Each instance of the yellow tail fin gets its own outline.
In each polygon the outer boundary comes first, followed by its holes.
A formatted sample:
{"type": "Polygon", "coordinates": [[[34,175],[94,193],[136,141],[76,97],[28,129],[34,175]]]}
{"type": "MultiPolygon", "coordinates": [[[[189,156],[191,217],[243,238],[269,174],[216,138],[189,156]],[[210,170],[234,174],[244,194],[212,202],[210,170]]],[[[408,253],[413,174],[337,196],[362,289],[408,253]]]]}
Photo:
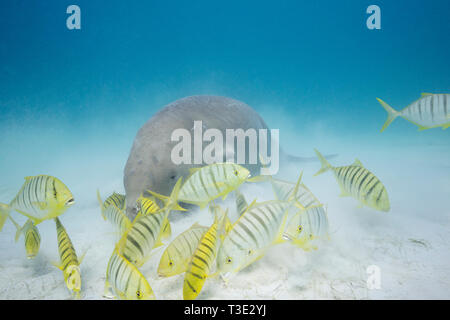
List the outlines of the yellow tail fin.
{"type": "Polygon", "coordinates": [[[383,132],[390,124],[394,119],[400,115],[401,114],[386,103],[380,99],[378,98],[376,98],[377,100],[381,105],[387,112],[388,113],[388,117],[382,128],[380,132],[383,132]]]}
{"type": "Polygon", "coordinates": [[[6,204],[0,203],[0,231],[1,231],[5,223],[5,222],[9,215],[11,210],[10,206],[6,204]]]}
{"type": "Polygon", "coordinates": [[[172,190],[171,195],[168,197],[157,193],[150,190],[147,190],[150,194],[159,199],[163,201],[164,201],[165,207],[171,210],[183,211],[187,211],[186,209],[182,207],[177,203],[178,197],[179,192],[181,188],[183,179],[184,178],[180,177],[172,190]]]}
{"type": "Polygon", "coordinates": [[[322,166],[320,170],[316,173],[313,175],[316,176],[322,173],[327,171],[333,167],[330,164],[317,149],[314,149],[314,150],[318,157],[320,161],[322,166]]]}

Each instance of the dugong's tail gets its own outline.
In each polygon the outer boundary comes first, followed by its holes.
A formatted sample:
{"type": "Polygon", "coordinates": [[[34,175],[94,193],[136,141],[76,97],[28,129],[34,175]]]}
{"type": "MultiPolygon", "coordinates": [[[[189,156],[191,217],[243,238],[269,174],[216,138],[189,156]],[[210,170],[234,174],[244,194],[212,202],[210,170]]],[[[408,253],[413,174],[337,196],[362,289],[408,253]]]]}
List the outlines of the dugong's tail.
{"type": "MultiPolygon", "coordinates": [[[[287,154],[285,155],[286,159],[287,160],[293,162],[315,162],[319,160],[317,157],[303,157],[287,154]]],[[[338,156],[338,154],[332,154],[324,156],[324,158],[329,160],[338,156]]]]}

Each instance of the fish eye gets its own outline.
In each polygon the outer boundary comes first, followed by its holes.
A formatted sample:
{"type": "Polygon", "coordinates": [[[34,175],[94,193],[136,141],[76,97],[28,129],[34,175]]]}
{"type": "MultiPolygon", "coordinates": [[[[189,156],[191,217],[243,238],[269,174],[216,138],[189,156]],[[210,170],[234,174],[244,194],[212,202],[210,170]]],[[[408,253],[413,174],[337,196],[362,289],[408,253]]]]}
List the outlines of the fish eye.
{"type": "Polygon", "coordinates": [[[231,263],[232,261],[232,260],[229,256],[226,261],[227,263],[231,263]]]}
{"type": "Polygon", "coordinates": [[[174,179],[175,179],[176,176],[174,175],[169,178],[173,180],[174,179]]]}
{"type": "Polygon", "coordinates": [[[299,226],[298,228],[298,232],[301,232],[302,230],[302,226],[299,226]]]}
{"type": "Polygon", "coordinates": [[[236,170],[234,170],[234,173],[237,177],[238,175],[238,171],[236,170]]]}
{"type": "Polygon", "coordinates": [[[172,266],[173,264],[173,262],[171,260],[169,263],[169,266],[172,266]]]}
{"type": "Polygon", "coordinates": [[[139,299],[141,296],[141,295],[140,291],[136,291],[136,295],[139,299]]]}

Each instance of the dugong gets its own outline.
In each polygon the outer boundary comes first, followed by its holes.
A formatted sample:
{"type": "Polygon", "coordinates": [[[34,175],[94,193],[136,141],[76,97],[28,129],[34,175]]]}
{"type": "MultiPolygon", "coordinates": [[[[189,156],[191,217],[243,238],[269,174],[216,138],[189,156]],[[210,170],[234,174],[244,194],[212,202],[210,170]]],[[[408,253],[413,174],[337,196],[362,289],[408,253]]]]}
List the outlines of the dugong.
{"type": "MultiPolygon", "coordinates": [[[[177,181],[181,176],[185,180],[189,173],[190,168],[202,166],[198,164],[175,164],[171,158],[172,149],[180,142],[170,140],[175,129],[185,128],[192,134],[194,130],[194,121],[202,120],[203,132],[209,128],[214,128],[221,131],[225,140],[226,134],[225,129],[241,129],[246,130],[252,128],[258,132],[259,129],[268,129],[267,125],[258,113],[245,103],[227,97],[215,96],[191,96],[177,100],[167,105],[147,121],[139,130],[136,136],[124,170],[124,185],[126,193],[127,215],[132,218],[136,215],[136,201],[141,194],[147,195],[146,189],[168,196],[177,181]]],[[[254,165],[245,165],[250,171],[252,175],[259,174],[260,165],[259,161],[254,165]]],[[[203,142],[203,148],[212,142],[203,142]]],[[[268,144],[271,141],[268,134],[268,144]]],[[[194,150],[192,137],[192,150],[194,150]]]]}

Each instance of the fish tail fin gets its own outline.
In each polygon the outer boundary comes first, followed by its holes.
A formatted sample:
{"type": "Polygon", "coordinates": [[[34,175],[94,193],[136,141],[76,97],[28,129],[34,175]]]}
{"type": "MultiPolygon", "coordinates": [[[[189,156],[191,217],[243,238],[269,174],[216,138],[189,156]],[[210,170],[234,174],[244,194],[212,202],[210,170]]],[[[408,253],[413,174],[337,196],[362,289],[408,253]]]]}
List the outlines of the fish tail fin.
{"type": "Polygon", "coordinates": [[[313,175],[316,176],[322,173],[327,171],[332,168],[331,164],[329,163],[317,149],[314,149],[321,163],[321,168],[318,172],[313,175]]]}
{"type": "Polygon", "coordinates": [[[0,203],[0,231],[1,231],[6,221],[6,220],[10,214],[11,210],[10,206],[6,204],[0,203]]]}
{"type": "Polygon", "coordinates": [[[11,216],[10,214],[9,217],[9,218],[11,221],[15,226],[17,230],[15,237],[15,241],[16,243],[19,239],[22,232],[22,228],[11,216]]]}
{"type": "Polygon", "coordinates": [[[182,181],[182,177],[181,176],[172,190],[171,194],[169,197],[162,195],[150,190],[147,190],[147,192],[154,196],[156,198],[162,200],[166,208],[170,206],[171,211],[172,210],[183,211],[187,211],[187,210],[179,205],[177,201],[179,192],[181,188],[182,181]]]}
{"type": "Polygon", "coordinates": [[[388,117],[382,128],[380,132],[383,132],[391,123],[394,119],[400,115],[400,113],[394,109],[382,100],[378,98],[376,98],[377,100],[386,111],[388,113],[388,117]]]}
{"type": "Polygon", "coordinates": [[[183,177],[180,177],[172,190],[172,191],[167,201],[166,206],[170,207],[171,210],[183,211],[187,211],[188,210],[184,208],[179,205],[177,201],[182,184],[183,177]]]}

